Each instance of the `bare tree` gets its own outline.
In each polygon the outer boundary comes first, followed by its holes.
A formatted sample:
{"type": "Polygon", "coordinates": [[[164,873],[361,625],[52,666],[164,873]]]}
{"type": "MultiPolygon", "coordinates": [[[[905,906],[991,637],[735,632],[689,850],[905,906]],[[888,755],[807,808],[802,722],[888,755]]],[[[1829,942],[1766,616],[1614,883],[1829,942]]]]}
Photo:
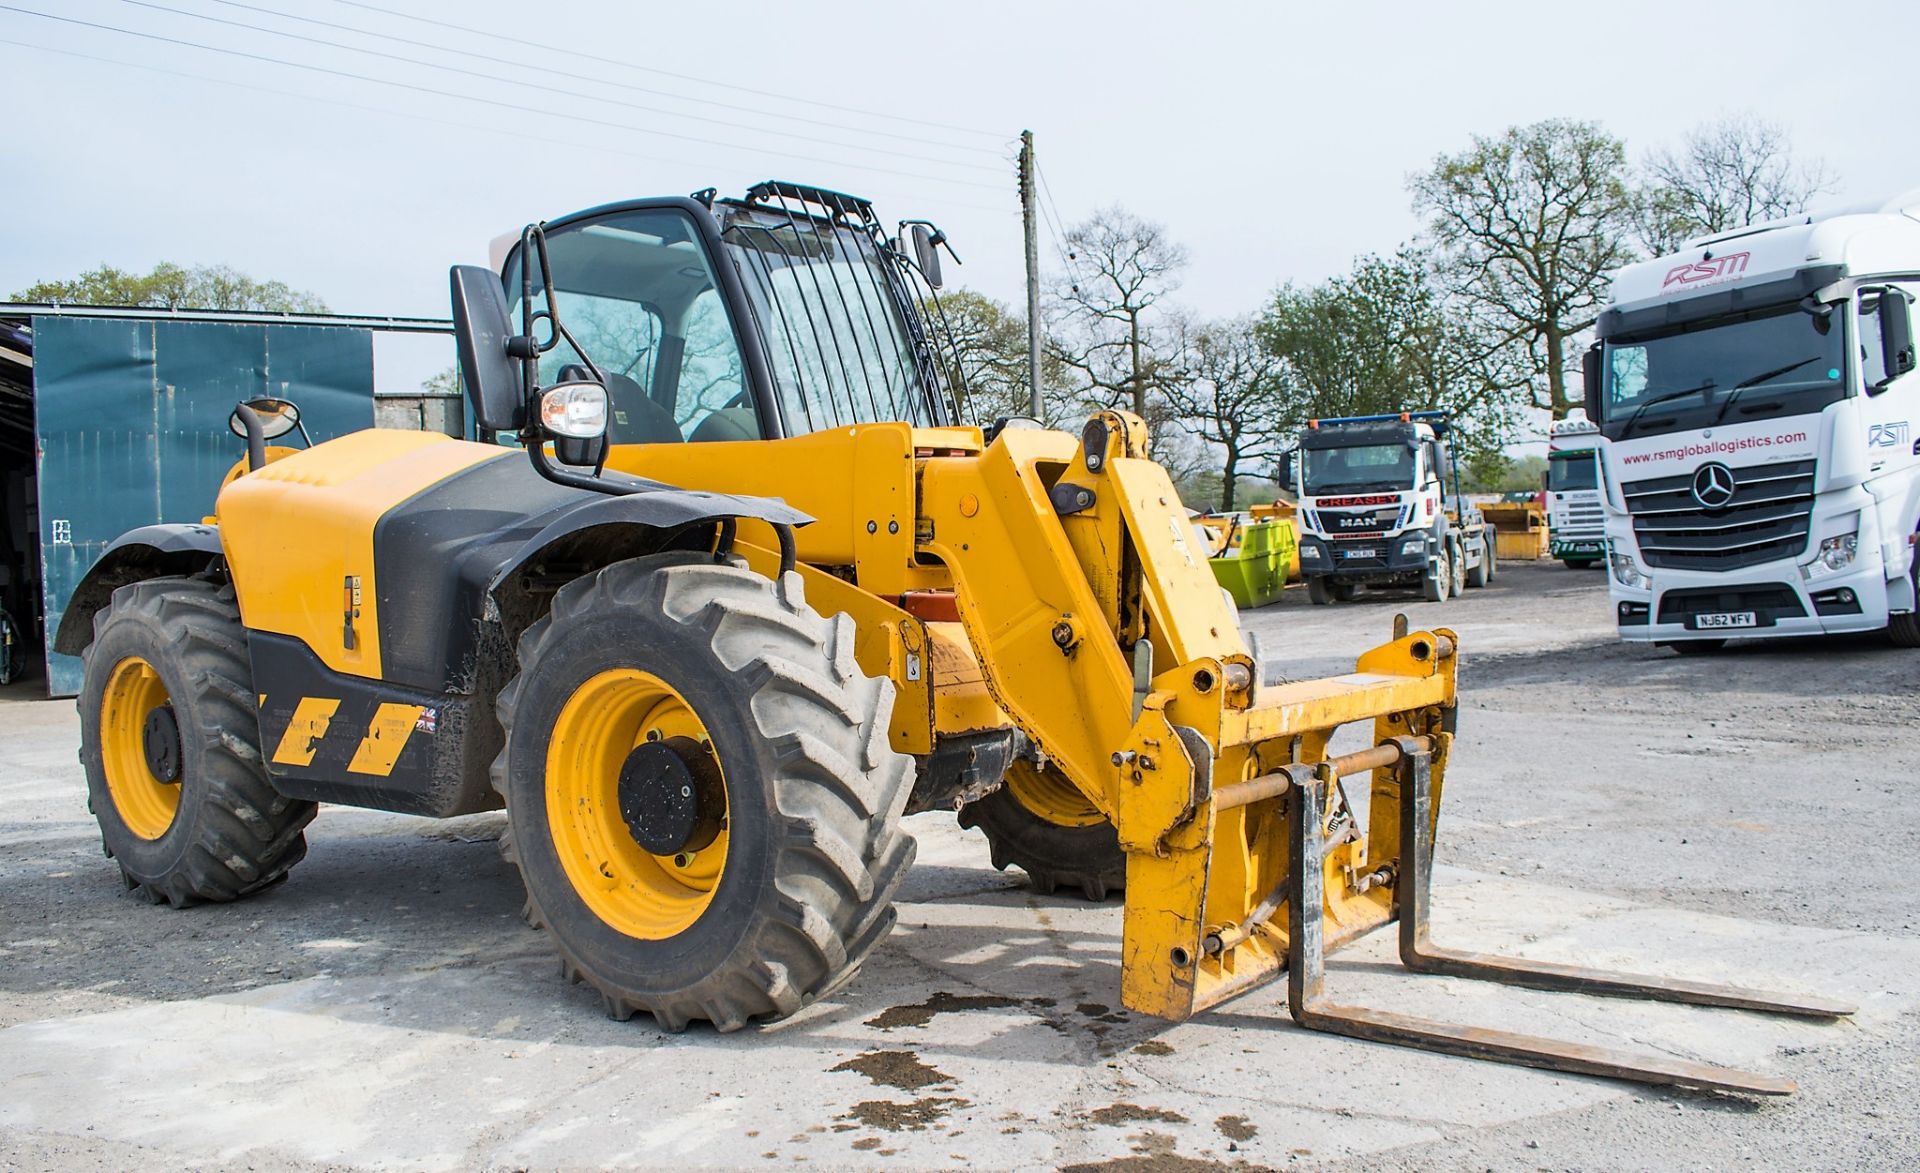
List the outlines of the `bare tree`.
{"type": "Polygon", "coordinates": [[[1185,249],[1167,238],[1164,228],[1114,205],[1067,231],[1068,272],[1053,292],[1057,327],[1053,355],[1083,381],[1086,398],[1103,406],[1125,405],[1150,421],[1158,414],[1153,404],[1167,386],[1182,379],[1178,331],[1167,317],[1166,299],[1176,288],[1188,258],[1185,249]]]}
{"type": "Polygon", "coordinates": [[[1558,419],[1573,405],[1567,389],[1567,351],[1577,335],[1591,327],[1604,300],[1606,274],[1633,257],[1626,237],[1632,226],[1633,201],[1626,182],[1625,146],[1593,123],[1551,120],[1511,129],[1494,139],[1475,137],[1472,149],[1458,155],[1437,157],[1431,170],[1412,177],[1409,184],[1437,252],[1438,273],[1450,297],[1470,311],[1478,336],[1528,371],[1532,401],[1558,419]]]}
{"type": "Polygon", "coordinates": [[[1192,377],[1165,388],[1175,425],[1195,439],[1219,449],[1220,508],[1230,511],[1235,507],[1236,481],[1246,474],[1248,466],[1275,459],[1284,446],[1289,432],[1282,420],[1288,392],[1287,371],[1283,361],[1265,347],[1257,333],[1255,319],[1247,317],[1199,326],[1191,335],[1188,364],[1192,377]]]}
{"type": "Polygon", "coordinates": [[[1811,199],[1829,190],[1829,177],[1823,161],[1796,161],[1784,126],[1743,113],[1698,127],[1687,134],[1677,149],[1659,148],[1646,157],[1636,209],[1637,232],[1643,245],[1654,254],[1673,252],[1686,240],[1803,212],[1811,199]]]}

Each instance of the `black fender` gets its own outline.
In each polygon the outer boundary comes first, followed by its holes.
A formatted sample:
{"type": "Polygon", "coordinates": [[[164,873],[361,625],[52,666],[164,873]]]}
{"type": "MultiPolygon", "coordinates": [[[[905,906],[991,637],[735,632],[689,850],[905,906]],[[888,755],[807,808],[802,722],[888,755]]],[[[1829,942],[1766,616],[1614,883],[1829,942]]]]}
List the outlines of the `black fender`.
{"type": "Polygon", "coordinates": [[[776,499],[663,487],[620,496],[599,496],[578,502],[546,520],[542,528],[498,567],[487,590],[498,601],[502,589],[545,552],[564,540],[571,549],[594,544],[616,550],[627,548],[637,555],[661,548],[660,538],[691,526],[731,519],[752,519],[798,527],[813,523],[814,518],[776,499]]]}
{"type": "Polygon", "coordinates": [[[120,587],[151,578],[198,574],[224,555],[217,528],[203,524],[168,523],[140,527],[123,534],[108,546],[69,596],[54,638],[53,651],[77,657],[92,640],[94,616],[108,605],[114,592],[120,587]]]}

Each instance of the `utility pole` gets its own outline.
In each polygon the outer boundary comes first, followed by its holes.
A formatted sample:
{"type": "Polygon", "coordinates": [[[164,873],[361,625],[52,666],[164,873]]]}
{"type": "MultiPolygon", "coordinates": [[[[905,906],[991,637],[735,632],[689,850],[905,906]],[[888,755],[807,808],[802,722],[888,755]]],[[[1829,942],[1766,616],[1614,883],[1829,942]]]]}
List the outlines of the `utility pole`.
{"type": "Polygon", "coordinates": [[[1019,159],[1019,181],[1022,210],[1026,269],[1030,403],[1029,413],[1032,418],[1044,421],[1041,387],[1041,331],[1037,229],[1036,173],[1033,132],[1023,129],[1019,159]]]}

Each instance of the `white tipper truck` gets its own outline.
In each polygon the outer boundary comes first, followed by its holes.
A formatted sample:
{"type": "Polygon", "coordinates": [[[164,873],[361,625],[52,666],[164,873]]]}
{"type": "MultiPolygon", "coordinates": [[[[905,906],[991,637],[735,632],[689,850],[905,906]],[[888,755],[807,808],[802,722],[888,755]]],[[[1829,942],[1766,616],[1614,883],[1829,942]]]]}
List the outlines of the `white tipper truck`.
{"type": "Polygon", "coordinates": [[[1312,603],[1352,600],[1362,587],[1417,587],[1428,601],[1442,602],[1469,587],[1485,587],[1496,571],[1495,534],[1460,492],[1458,469],[1447,440],[1452,424],[1443,411],[1312,419],[1297,445],[1280,458],[1280,485],[1297,496],[1298,557],[1312,603]],[[1452,502],[1448,502],[1448,477],[1452,478],[1452,502]]]}
{"type": "Polygon", "coordinates": [[[1920,189],[1893,201],[1821,216],[1798,216],[1692,241],[1677,253],[1618,271],[1584,368],[1588,413],[1600,428],[1611,598],[1621,638],[1695,652],[1717,649],[1729,636],[1773,637],[1884,630],[1897,645],[1920,646],[1914,541],[1920,518],[1920,375],[1915,375],[1913,304],[1920,291],[1920,189]]]}
{"type": "Polygon", "coordinates": [[[1596,444],[1599,431],[1581,408],[1572,408],[1567,417],[1550,424],[1546,473],[1542,480],[1549,534],[1549,554],[1570,567],[1585,568],[1605,559],[1604,515],[1598,485],[1598,456],[1596,444]]]}

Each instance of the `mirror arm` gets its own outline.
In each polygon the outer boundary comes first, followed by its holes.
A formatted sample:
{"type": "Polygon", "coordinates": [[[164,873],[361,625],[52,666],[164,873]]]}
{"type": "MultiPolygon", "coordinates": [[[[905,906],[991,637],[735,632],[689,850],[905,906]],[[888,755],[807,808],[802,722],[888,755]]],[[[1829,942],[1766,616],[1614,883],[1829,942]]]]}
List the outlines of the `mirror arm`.
{"type": "Polygon", "coordinates": [[[241,420],[246,430],[249,472],[256,471],[265,466],[266,462],[264,423],[256,411],[246,403],[242,402],[236,406],[234,414],[241,420]]]}

